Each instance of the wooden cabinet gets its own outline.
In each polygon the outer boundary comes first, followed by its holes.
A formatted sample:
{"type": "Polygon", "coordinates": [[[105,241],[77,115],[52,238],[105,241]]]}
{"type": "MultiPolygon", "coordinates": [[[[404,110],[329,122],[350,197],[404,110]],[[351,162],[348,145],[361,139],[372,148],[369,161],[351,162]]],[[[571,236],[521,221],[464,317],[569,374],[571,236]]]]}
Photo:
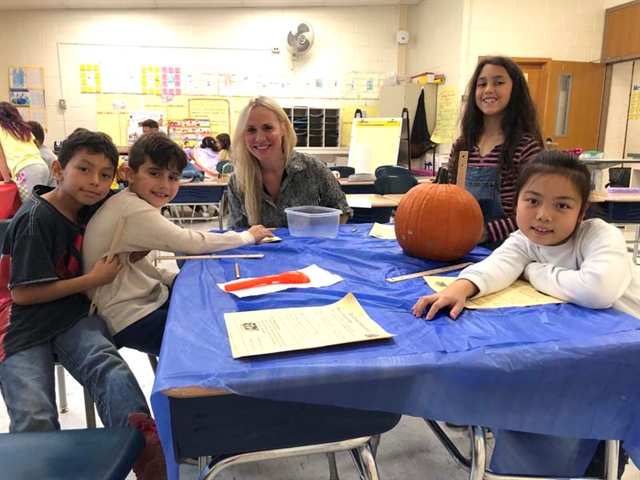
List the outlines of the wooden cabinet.
{"type": "Polygon", "coordinates": [[[340,109],[336,108],[315,108],[303,106],[297,106],[295,107],[284,108],[285,112],[292,123],[297,136],[297,147],[314,147],[318,148],[333,147],[338,147],[340,144],[340,109]]]}

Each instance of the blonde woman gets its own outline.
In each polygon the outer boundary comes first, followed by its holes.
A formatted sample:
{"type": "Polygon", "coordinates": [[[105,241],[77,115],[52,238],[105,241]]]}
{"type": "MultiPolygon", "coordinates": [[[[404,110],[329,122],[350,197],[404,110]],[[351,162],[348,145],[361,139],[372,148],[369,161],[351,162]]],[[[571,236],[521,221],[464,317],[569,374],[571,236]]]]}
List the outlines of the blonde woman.
{"type": "Polygon", "coordinates": [[[295,132],[283,109],[272,99],[260,96],[250,101],[240,114],[233,138],[232,144],[234,171],[230,179],[228,188],[229,212],[227,227],[231,229],[241,229],[260,224],[266,227],[287,227],[287,219],[284,210],[289,207],[309,205],[332,207],[342,211],[341,223],[345,223],[353,214],[340,185],[326,165],[313,157],[293,150],[297,140],[295,132]]]}

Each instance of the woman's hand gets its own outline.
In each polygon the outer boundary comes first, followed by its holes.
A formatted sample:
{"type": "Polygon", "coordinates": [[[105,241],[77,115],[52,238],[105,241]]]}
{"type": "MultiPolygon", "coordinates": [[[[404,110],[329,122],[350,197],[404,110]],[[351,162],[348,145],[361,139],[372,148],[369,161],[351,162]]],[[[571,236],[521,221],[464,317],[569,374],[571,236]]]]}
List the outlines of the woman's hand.
{"type": "Polygon", "coordinates": [[[265,238],[275,236],[272,232],[261,225],[257,225],[250,227],[248,231],[253,235],[256,244],[265,238]]]}
{"type": "Polygon", "coordinates": [[[412,308],[413,314],[417,317],[421,317],[428,306],[432,305],[427,313],[426,318],[427,321],[432,320],[437,312],[444,307],[450,307],[449,317],[455,320],[464,308],[466,298],[474,295],[478,293],[478,289],[476,285],[470,281],[465,279],[460,279],[451,284],[451,285],[441,292],[421,297],[412,308]]]}

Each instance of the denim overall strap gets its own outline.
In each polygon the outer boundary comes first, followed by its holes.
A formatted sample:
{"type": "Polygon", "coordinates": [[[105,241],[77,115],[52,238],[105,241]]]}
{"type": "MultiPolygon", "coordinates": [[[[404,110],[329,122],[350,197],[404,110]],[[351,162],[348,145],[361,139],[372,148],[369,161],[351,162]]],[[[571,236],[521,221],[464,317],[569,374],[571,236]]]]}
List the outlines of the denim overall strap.
{"type": "Polygon", "coordinates": [[[481,167],[475,166],[468,166],[466,175],[465,188],[477,199],[482,211],[484,222],[489,222],[498,218],[505,216],[502,206],[499,186],[500,176],[496,175],[498,166],[485,166],[481,167]]]}

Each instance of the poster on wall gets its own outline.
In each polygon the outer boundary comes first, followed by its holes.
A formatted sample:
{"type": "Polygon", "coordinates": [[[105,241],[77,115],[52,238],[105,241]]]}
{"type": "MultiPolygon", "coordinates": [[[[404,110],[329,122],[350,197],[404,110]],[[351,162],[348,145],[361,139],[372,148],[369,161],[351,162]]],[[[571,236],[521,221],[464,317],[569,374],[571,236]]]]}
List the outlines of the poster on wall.
{"type": "Polygon", "coordinates": [[[438,87],[437,100],[436,123],[431,139],[435,143],[441,144],[452,143],[456,137],[456,126],[458,106],[458,91],[457,87],[438,87]]]}
{"type": "Polygon", "coordinates": [[[162,67],[162,95],[180,95],[182,91],[181,78],[181,69],[178,67],[162,67]]]}
{"type": "Polygon", "coordinates": [[[203,118],[210,120],[210,130],[216,134],[230,132],[230,105],[228,100],[216,98],[218,99],[189,99],[189,113],[192,118],[203,118]]]}
{"type": "Polygon", "coordinates": [[[207,117],[202,119],[194,119],[172,120],[169,121],[168,130],[169,137],[177,143],[183,146],[188,146],[190,147],[199,146],[203,138],[207,136],[211,136],[211,130],[210,121],[207,117]]]}
{"type": "Polygon", "coordinates": [[[20,66],[9,66],[9,102],[17,107],[22,117],[27,121],[32,120],[37,121],[47,130],[47,124],[46,105],[44,83],[44,69],[40,67],[20,66]]]}
{"type": "Polygon", "coordinates": [[[79,69],[80,84],[81,88],[81,93],[102,93],[102,80],[100,68],[99,64],[80,64],[79,69]]]}
{"type": "Polygon", "coordinates": [[[162,93],[162,88],[161,67],[147,66],[143,66],[141,69],[141,88],[142,94],[161,95],[162,93]]]}
{"type": "Polygon", "coordinates": [[[127,129],[127,141],[128,145],[133,144],[143,133],[141,124],[144,120],[151,119],[157,121],[161,132],[168,133],[165,124],[164,112],[144,110],[129,111],[129,123],[127,129]]]}

